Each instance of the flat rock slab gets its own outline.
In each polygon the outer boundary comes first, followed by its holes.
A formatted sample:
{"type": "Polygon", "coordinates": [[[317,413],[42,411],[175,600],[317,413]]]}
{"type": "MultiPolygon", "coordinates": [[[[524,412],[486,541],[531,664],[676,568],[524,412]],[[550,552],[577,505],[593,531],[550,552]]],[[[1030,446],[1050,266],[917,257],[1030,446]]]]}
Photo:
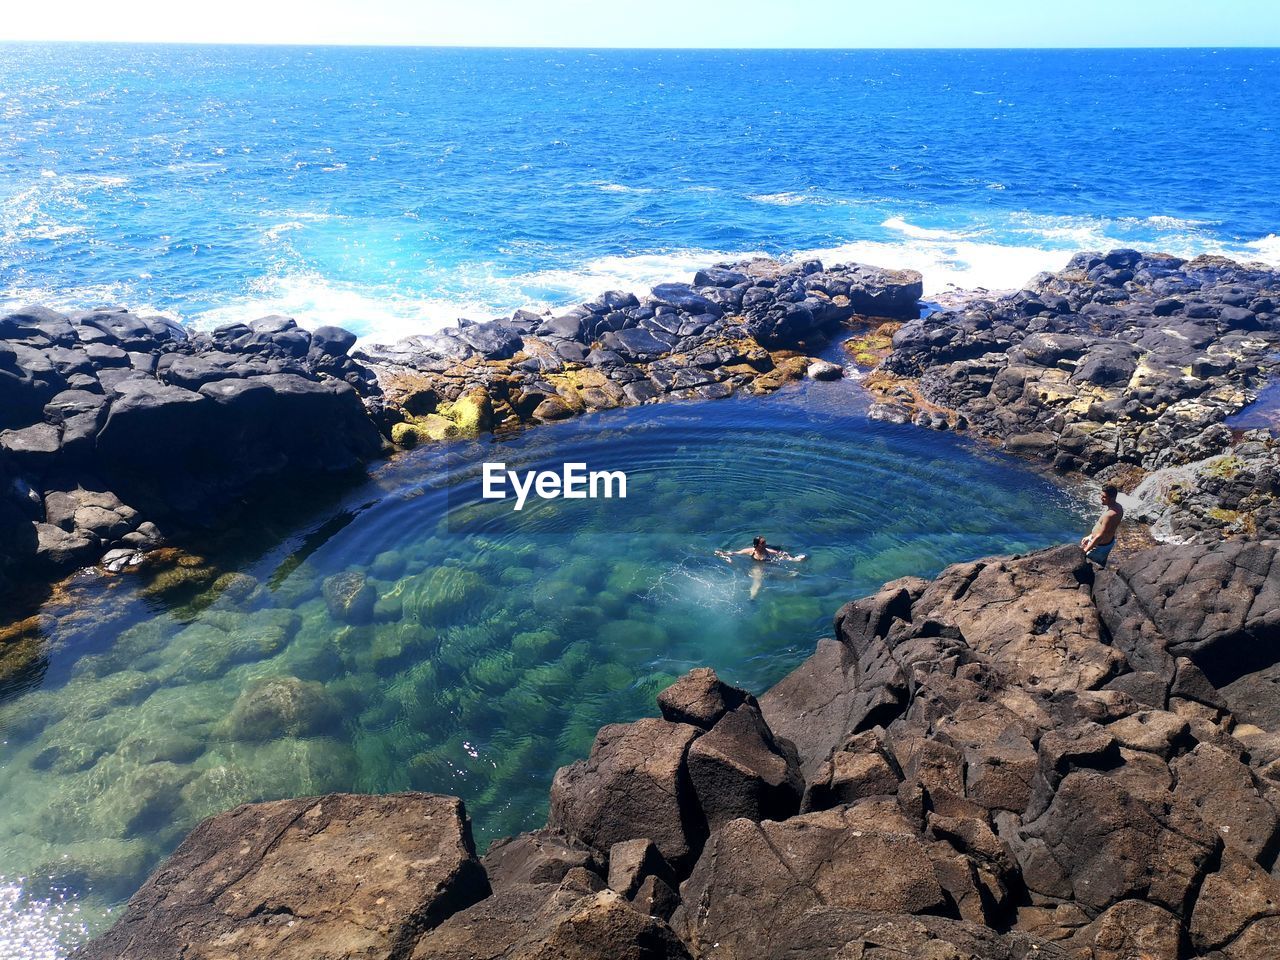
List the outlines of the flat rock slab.
{"type": "Polygon", "coordinates": [[[570,882],[558,888],[546,885],[515,885],[462,912],[427,934],[419,943],[411,960],[688,960],[689,952],[662,920],[644,914],[612,890],[586,891],[574,890],[570,882]]]}
{"type": "Polygon", "coordinates": [[[735,820],[713,834],[688,881],[682,887],[691,944],[697,954],[728,958],[775,957],[787,943],[778,939],[778,931],[794,927],[807,912],[820,906],[889,914],[922,914],[942,911],[946,900],[923,842],[915,836],[890,829],[877,831],[844,808],[797,816],[784,822],[735,820]]]}
{"type": "Polygon", "coordinates": [[[130,901],[125,915],[111,930],[76,953],[77,960],[228,960],[251,957],[278,960],[374,960],[407,956],[420,934],[489,894],[489,885],[475,853],[463,804],[454,797],[409,793],[375,797],[340,794],[241,806],[203,822],[130,901]]]}

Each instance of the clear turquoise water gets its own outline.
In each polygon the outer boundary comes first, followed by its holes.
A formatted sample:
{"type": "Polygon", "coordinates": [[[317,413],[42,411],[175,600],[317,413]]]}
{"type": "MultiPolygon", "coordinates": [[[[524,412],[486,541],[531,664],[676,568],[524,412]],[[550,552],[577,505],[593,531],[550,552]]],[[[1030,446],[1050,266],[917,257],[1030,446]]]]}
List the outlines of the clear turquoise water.
{"type": "Polygon", "coordinates": [[[336,790],[385,791],[411,788],[460,794],[474,819],[478,843],[542,823],[550,778],[557,767],[585,755],[599,725],[655,713],[654,695],[692,665],[712,665],[726,679],[760,693],[809,654],[839,605],[903,574],[930,574],[949,562],[1075,538],[1082,524],[1075,505],[1051,483],[955,437],[868,421],[854,383],[807,384],[771,397],[632,409],[533,430],[515,438],[415,451],[291,530],[270,530],[211,559],[243,576],[215,581],[198,568],[189,582],[133,577],[87,582],[69,598],[46,605],[49,657],[43,677],[0,709],[0,862],[31,898],[52,890],[65,901],[11,908],[6,924],[32,957],[41,938],[71,942],[99,924],[199,819],[240,802],[336,790]],[[575,461],[628,473],[628,499],[533,501],[517,514],[507,502],[479,501],[477,464],[498,459],[523,469],[575,461]],[[236,701],[255,684],[274,677],[299,678],[323,704],[292,726],[246,723],[236,701]],[[756,532],[810,558],[800,565],[768,567],[759,597],[751,601],[749,568],[714,558],[715,548],[744,546],[756,532]],[[353,573],[366,577],[377,599],[369,621],[352,624],[332,615],[323,592],[326,578],[353,573]]]}
{"type": "Polygon", "coordinates": [[[0,300],[41,299],[83,308],[105,301],[169,310],[201,325],[282,311],[307,324],[337,322],[379,340],[466,316],[485,317],[528,304],[559,304],[675,279],[723,256],[817,250],[826,258],[923,269],[928,291],[954,283],[1003,288],[1064,265],[1073,250],[1130,246],[1280,261],[1280,197],[1273,184],[1280,161],[1280,55],[1274,50],[847,51],[593,51],[45,45],[1,45],[0,76],[0,300]]]}

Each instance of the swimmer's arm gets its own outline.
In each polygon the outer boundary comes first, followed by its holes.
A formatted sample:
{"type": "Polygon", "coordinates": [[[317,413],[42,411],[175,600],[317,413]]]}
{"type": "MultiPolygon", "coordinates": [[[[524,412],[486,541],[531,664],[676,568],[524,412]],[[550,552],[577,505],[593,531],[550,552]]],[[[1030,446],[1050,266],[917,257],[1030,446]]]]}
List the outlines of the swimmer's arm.
{"type": "Polygon", "coordinates": [[[778,559],[798,562],[806,559],[806,555],[802,554],[798,555],[793,555],[785,551],[771,548],[768,548],[768,552],[778,557],[778,559]]]}

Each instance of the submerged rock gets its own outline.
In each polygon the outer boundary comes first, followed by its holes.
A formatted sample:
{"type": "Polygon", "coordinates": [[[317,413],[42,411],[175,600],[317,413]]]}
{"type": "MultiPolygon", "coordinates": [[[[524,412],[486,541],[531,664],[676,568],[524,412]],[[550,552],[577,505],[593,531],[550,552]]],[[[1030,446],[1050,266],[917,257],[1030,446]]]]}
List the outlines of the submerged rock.
{"type": "Polygon", "coordinates": [[[332,728],[340,719],[340,710],[336,700],[321,683],[289,677],[275,677],[254,682],[237,699],[227,720],[227,734],[237,740],[259,741],[285,737],[305,737],[323,734],[332,728]]]}
{"type": "Polygon", "coordinates": [[[356,624],[367,622],[371,619],[378,596],[376,590],[363,573],[356,571],[347,571],[324,578],[323,591],[329,613],[335,621],[356,624]]]}

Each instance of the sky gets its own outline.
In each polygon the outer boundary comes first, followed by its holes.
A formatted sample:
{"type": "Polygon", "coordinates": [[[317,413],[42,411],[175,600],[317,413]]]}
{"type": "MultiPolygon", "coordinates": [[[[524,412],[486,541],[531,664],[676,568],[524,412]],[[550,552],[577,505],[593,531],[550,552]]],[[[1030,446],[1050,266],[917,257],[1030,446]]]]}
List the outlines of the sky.
{"type": "Polygon", "coordinates": [[[221,0],[211,3],[185,3],[174,0],[64,0],[36,3],[9,0],[0,19],[0,40],[84,40],[174,42],[592,47],[864,48],[905,47],[1280,46],[1280,0],[1072,0],[1050,3],[1021,0],[668,0],[353,0],[221,0]]]}

